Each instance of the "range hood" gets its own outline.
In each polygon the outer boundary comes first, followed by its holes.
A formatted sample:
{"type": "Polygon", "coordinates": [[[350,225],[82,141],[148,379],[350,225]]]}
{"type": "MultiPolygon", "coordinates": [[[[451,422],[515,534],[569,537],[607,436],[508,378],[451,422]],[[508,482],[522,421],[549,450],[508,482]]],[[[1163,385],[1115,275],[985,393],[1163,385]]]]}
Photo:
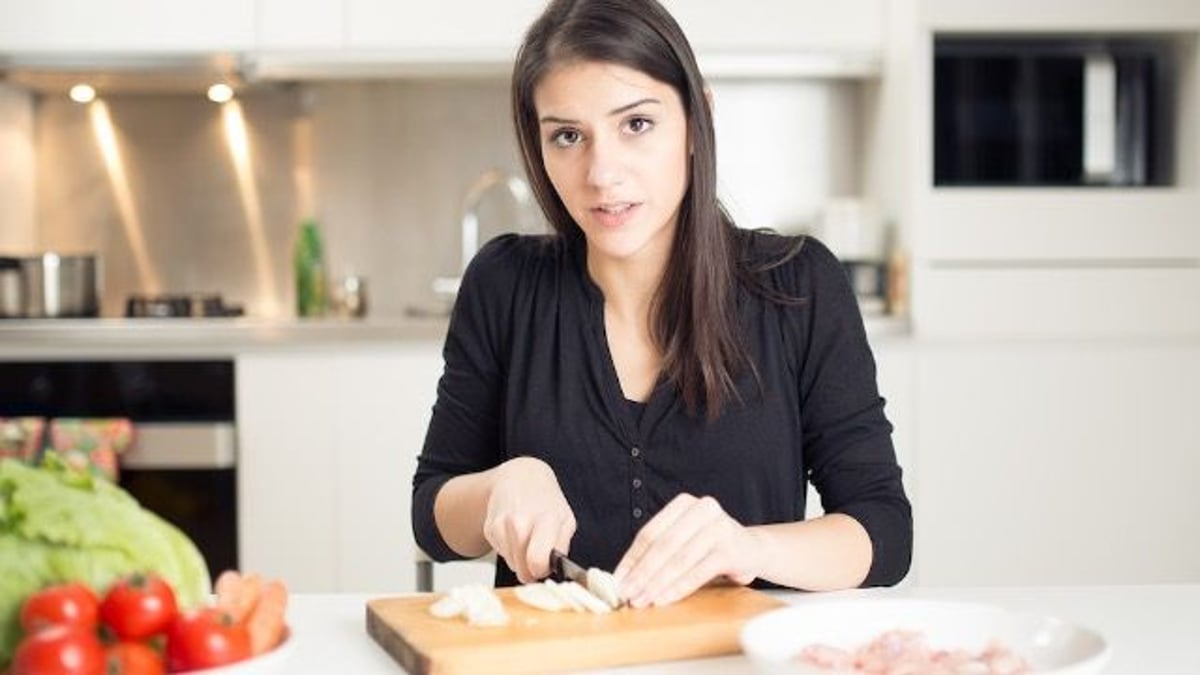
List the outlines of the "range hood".
{"type": "MultiPolygon", "coordinates": [[[[465,49],[439,50],[421,49],[409,51],[374,50],[343,50],[261,53],[245,61],[243,72],[248,80],[301,80],[446,77],[509,77],[515,55],[506,49],[465,49]]],[[[753,79],[800,78],[825,79],[861,79],[877,77],[881,74],[881,58],[877,52],[844,50],[812,50],[804,51],[711,52],[698,54],[697,59],[706,77],[753,79]]]]}
{"type": "MultiPolygon", "coordinates": [[[[224,82],[236,88],[261,83],[319,80],[455,78],[507,78],[511,73],[514,53],[501,49],[379,50],[342,49],[266,52],[235,54],[23,54],[0,56],[0,81],[45,93],[64,91],[81,81],[111,93],[202,92],[215,82],[224,82]]],[[[881,60],[877,51],[813,50],[809,51],[702,53],[698,55],[699,65],[707,77],[737,79],[805,78],[810,79],[869,79],[881,75],[881,60]]]]}
{"type": "Polygon", "coordinates": [[[25,54],[0,56],[0,81],[40,93],[60,93],[79,83],[85,83],[105,92],[125,94],[184,93],[203,92],[214,83],[223,82],[236,87],[245,83],[241,58],[232,55],[194,54],[167,55],[111,54],[93,55],[73,53],[69,54],[25,54]]]}

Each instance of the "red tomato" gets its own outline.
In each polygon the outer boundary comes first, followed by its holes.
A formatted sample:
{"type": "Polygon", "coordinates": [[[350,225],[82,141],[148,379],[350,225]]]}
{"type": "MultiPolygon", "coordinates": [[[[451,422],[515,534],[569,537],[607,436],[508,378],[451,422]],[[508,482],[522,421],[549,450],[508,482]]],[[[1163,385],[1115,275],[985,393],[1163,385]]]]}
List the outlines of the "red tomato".
{"type": "Polygon", "coordinates": [[[100,607],[101,619],[122,640],[141,640],[165,631],[177,614],[176,598],[169,584],[156,575],[133,574],[119,580],[108,590],[100,607]]]}
{"type": "Polygon", "coordinates": [[[93,630],[67,625],[55,625],[43,629],[28,636],[18,644],[12,664],[12,675],[96,675],[104,672],[104,649],[93,630]]]}
{"type": "Polygon", "coordinates": [[[136,642],[121,642],[108,647],[106,651],[106,675],[163,675],[165,671],[163,660],[159,654],[147,644],[136,642]]]}
{"type": "Polygon", "coordinates": [[[228,612],[212,607],[206,607],[188,611],[179,615],[168,630],[166,652],[167,667],[172,672],[213,667],[233,663],[251,657],[251,644],[249,634],[245,624],[235,621],[228,612]]]}
{"type": "Polygon", "coordinates": [[[68,583],[47,587],[29,596],[22,605],[20,616],[20,623],[25,633],[32,633],[49,626],[62,624],[74,626],[88,630],[94,629],[98,621],[99,601],[94,592],[87,586],[81,583],[68,583]]]}

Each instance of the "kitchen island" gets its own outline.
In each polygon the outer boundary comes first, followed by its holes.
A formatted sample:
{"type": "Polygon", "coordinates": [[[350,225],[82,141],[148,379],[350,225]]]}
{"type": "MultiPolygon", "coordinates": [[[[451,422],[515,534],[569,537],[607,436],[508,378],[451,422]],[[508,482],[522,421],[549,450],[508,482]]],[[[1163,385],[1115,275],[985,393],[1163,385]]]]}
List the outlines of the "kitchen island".
{"type": "MultiPolygon", "coordinates": [[[[988,603],[1010,610],[1057,616],[1100,632],[1108,642],[1113,655],[1105,672],[1114,675],[1194,675],[1200,672],[1200,585],[1160,585],[1152,586],[1127,586],[928,588],[907,587],[821,594],[781,593],[780,597],[795,605],[837,598],[887,597],[988,603]]],[[[401,673],[402,669],[367,635],[365,627],[366,603],[373,595],[343,594],[296,594],[287,613],[295,641],[284,668],[290,674],[343,672],[363,675],[401,673]]],[[[748,659],[740,655],[713,659],[671,662],[616,669],[604,672],[704,675],[749,674],[755,672],[748,659]]]]}

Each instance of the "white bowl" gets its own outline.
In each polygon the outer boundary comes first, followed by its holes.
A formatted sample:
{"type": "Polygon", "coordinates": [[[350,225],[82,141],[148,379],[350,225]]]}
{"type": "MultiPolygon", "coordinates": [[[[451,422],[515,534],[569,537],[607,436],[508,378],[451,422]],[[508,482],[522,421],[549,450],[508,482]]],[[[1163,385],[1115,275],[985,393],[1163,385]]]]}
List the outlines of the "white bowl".
{"type": "Polygon", "coordinates": [[[289,629],[285,629],[283,639],[274,649],[254,657],[228,665],[212,668],[192,671],[188,671],[188,675],[271,675],[283,673],[287,661],[294,650],[295,642],[289,629]]]}
{"type": "Polygon", "coordinates": [[[822,644],[845,649],[853,649],[868,643],[887,631],[901,629],[919,631],[931,647],[942,649],[960,648],[978,652],[997,640],[1025,659],[1037,674],[1080,675],[1099,673],[1111,656],[1108,647],[1101,635],[1083,627],[1051,617],[1012,612],[996,607],[978,604],[897,599],[851,599],[806,603],[765,613],[747,622],[741,632],[741,646],[758,671],[765,673],[791,674],[820,672],[795,661],[800,651],[809,645],[822,644]]]}

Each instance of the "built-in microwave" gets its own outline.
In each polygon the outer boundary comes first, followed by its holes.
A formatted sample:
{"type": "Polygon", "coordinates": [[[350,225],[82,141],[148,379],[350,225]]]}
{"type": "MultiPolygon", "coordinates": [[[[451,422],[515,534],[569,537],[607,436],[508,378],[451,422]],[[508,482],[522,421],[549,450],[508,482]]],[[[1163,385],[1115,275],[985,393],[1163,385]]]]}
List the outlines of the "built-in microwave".
{"type": "Polygon", "coordinates": [[[1080,185],[1143,186],[1170,185],[1173,181],[1173,52],[1170,40],[1147,37],[937,35],[934,41],[934,184],[938,186],[1071,186],[1080,185]]]}

